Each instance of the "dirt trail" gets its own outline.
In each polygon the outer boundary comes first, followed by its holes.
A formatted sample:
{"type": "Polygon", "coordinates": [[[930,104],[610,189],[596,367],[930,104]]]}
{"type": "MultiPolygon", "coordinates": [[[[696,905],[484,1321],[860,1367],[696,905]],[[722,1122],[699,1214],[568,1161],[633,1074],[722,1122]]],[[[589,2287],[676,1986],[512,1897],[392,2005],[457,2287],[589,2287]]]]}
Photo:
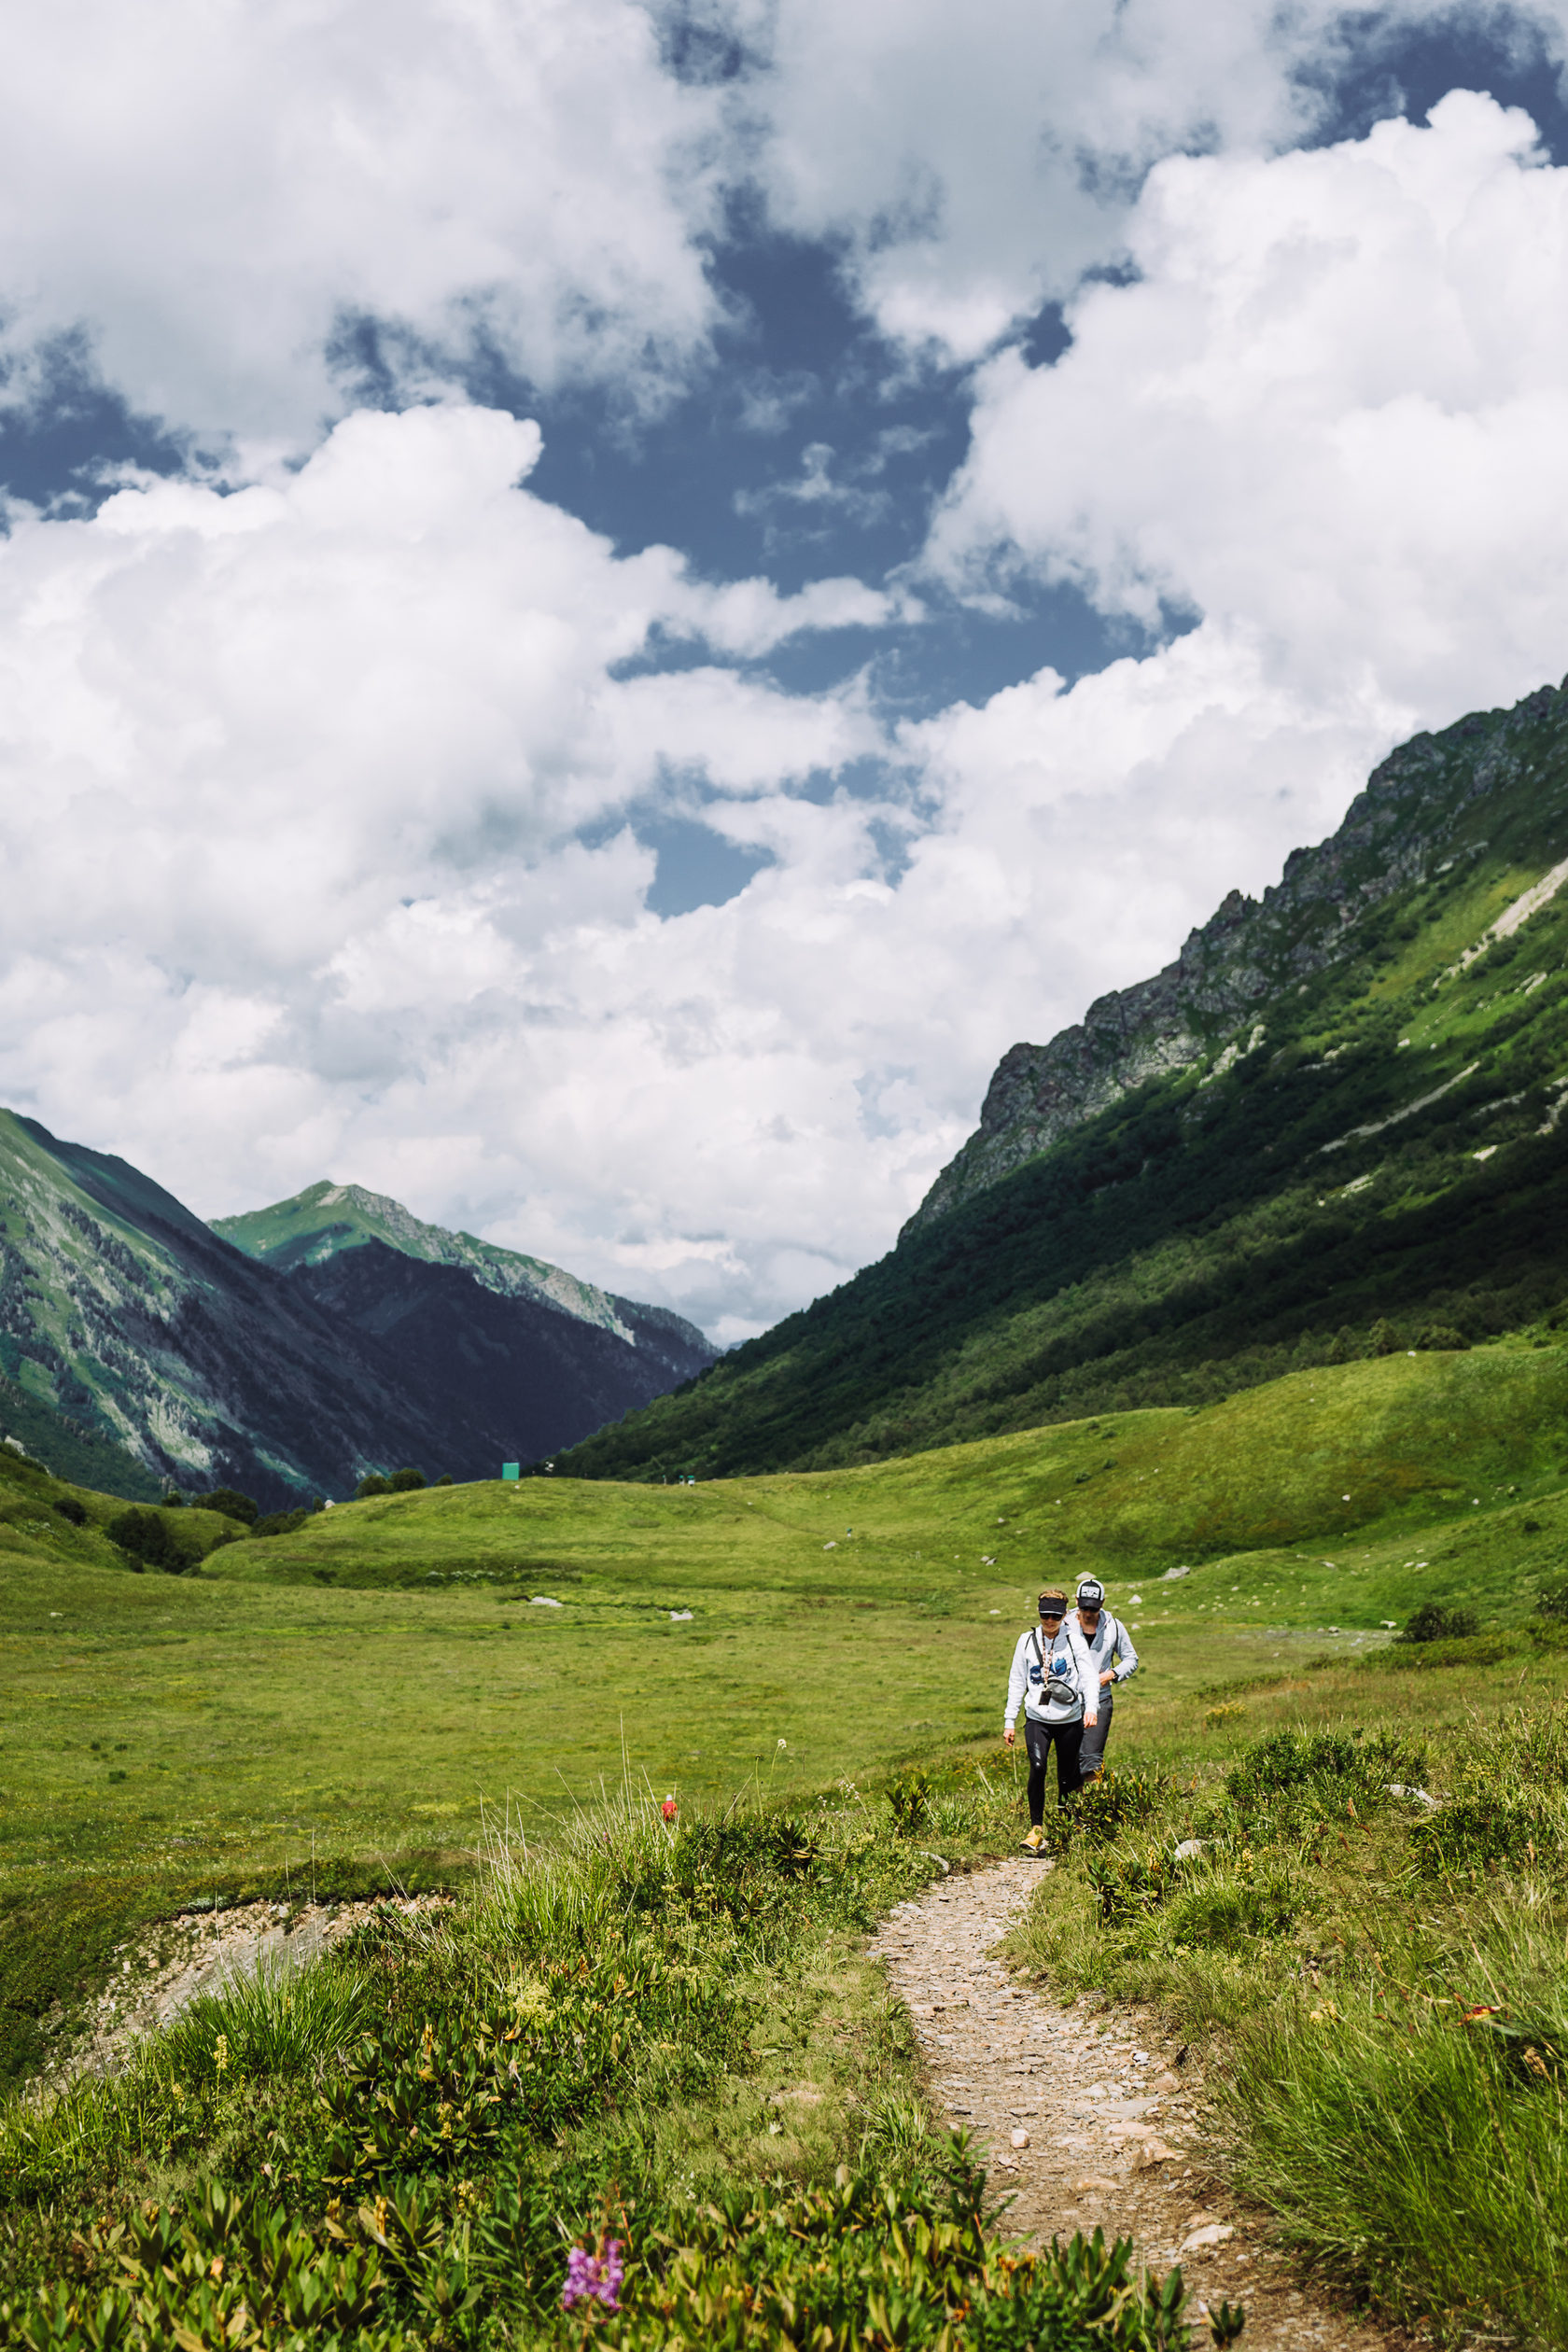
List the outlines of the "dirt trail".
{"type": "Polygon", "coordinates": [[[908,2006],[946,2120],[970,2130],[989,2154],[993,2184],[1016,2192],[1005,2228],[1032,2246],[1080,2231],[1133,2237],[1139,2260],[1162,2272],[1180,2260],[1201,2323],[1210,2303],[1244,2303],[1248,2352],[1393,2352],[1408,2341],[1358,2321],[1298,2282],[1286,2260],[1269,2247],[1260,2222],[1231,2200],[1205,2157],[1197,2113],[1203,2077],[1149,2012],[1086,1995],[1065,2009],[1015,1983],[991,1953],[1001,1936],[1022,1915],[1043,1864],[1022,1857],[968,1875],[950,1874],[919,1899],[897,1907],[870,1948],[908,2006]]]}

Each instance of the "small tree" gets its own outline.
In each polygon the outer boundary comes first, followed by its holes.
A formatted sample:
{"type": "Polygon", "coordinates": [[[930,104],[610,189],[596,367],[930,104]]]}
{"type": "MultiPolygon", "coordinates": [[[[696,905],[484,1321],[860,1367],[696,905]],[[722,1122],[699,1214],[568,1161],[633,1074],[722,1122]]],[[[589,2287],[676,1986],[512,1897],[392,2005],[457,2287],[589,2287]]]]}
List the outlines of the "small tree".
{"type": "Polygon", "coordinates": [[[1470,1344],[1460,1332],[1450,1325],[1434,1323],[1426,1325],[1419,1336],[1416,1344],[1420,1350],[1434,1351],[1455,1351],[1466,1350],[1470,1344]]]}
{"type": "Polygon", "coordinates": [[[242,1492],[226,1487],[221,1487],[194,1498],[192,1507],[205,1508],[247,1525],[253,1524],[259,1515],[259,1507],[256,1501],[242,1492]]]}
{"type": "Polygon", "coordinates": [[[167,1524],[156,1510],[132,1508],[119,1514],[107,1523],[106,1533],[113,1543],[130,1559],[143,1565],[160,1568],[173,1574],[181,1574],[188,1563],[183,1553],[176,1547],[167,1524]]]}
{"type": "Polygon", "coordinates": [[[371,1472],[361,1477],[356,1489],[356,1499],[363,1499],[385,1494],[391,1491],[390,1481],[381,1474],[371,1472]]]}
{"type": "Polygon", "coordinates": [[[1400,1638],[1406,1642],[1421,1643],[1475,1636],[1479,1629],[1479,1617],[1476,1609],[1430,1602],[1422,1604],[1411,1615],[1400,1638]]]}
{"type": "Polygon", "coordinates": [[[388,1490],[395,1492],[412,1491],[424,1489],[427,1483],[423,1472],[412,1466],[404,1466],[392,1473],[387,1482],[388,1490]]]}
{"type": "Polygon", "coordinates": [[[1387,1319],[1380,1319],[1373,1325],[1370,1336],[1370,1343],[1373,1353],[1379,1356],[1389,1356],[1401,1350],[1403,1343],[1399,1334],[1387,1319]]]}

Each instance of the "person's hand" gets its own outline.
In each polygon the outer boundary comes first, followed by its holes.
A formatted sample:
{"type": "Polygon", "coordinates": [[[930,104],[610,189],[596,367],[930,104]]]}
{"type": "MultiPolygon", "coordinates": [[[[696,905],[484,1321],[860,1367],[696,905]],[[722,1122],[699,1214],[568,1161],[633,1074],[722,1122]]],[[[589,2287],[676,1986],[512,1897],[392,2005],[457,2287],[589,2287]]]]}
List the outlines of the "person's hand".
{"type": "Polygon", "coordinates": [[[1100,1673],[1099,1679],[1099,1684],[1102,1688],[1113,1683],[1113,1673],[1111,1670],[1100,1673]]]}
{"type": "Polygon", "coordinates": [[[1015,1743],[1015,1734],[1014,1728],[1010,1726],[1005,1726],[1003,1731],[1003,1740],[1005,1744],[1011,1748],[1015,1743]]]}
{"type": "Polygon", "coordinates": [[[1083,1720],[1085,1729],[1097,1728],[1098,1716],[1096,1712],[1085,1711],[1083,1720]]]}

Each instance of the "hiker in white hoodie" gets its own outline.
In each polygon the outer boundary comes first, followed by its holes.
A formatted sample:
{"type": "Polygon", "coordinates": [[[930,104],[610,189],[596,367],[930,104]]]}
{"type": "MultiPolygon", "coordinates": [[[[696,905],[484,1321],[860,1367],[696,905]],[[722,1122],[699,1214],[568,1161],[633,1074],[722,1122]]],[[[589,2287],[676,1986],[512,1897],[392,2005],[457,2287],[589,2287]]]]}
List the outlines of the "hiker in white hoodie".
{"type": "Polygon", "coordinates": [[[1043,1850],[1043,1805],[1047,1767],[1052,1748],[1056,1748],[1058,1802],[1064,1809],[1080,1785],[1079,1756],[1085,1715],[1086,1657],[1082,1642],[1075,1642],[1067,1630],[1065,1591],[1051,1588],[1039,1594],[1039,1628],[1025,1631],[1016,1644],[1010,1673],[1003,1729],[1004,1743],[1014,1745],[1018,1707],[1023,1706],[1025,1743],[1030,1767],[1027,1787],[1031,1827],[1023,1841],[1025,1851],[1037,1855],[1043,1850]]]}
{"type": "Polygon", "coordinates": [[[1080,1783],[1098,1779],[1103,1766],[1105,1743],[1112,1725],[1113,1687],[1138,1671],[1138,1656],[1126,1627],[1104,1607],[1104,1589],[1097,1578],[1082,1577],[1077,1587],[1075,1618],[1069,1625],[1069,1637],[1081,1663],[1084,1679],[1085,1701],[1079,1762],[1080,1783]]]}

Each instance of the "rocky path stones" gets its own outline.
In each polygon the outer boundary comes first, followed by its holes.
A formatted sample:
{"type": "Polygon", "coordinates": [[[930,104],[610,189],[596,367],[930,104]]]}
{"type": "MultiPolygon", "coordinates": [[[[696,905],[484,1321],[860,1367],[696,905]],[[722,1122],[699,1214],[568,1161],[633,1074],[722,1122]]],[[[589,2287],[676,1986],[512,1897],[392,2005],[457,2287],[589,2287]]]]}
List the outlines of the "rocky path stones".
{"type": "Polygon", "coordinates": [[[918,1899],[897,1907],[869,1949],[909,2008],[940,2107],[951,2125],[969,2129],[987,2152],[994,2185],[1015,2191],[1006,2230],[1032,2246],[1081,2231],[1132,2236],[1139,2260],[1161,2272],[1180,2261],[1201,2321],[1208,2304],[1244,2303],[1249,2352],[1393,2352],[1404,2340],[1357,2320],[1299,2283],[1287,2261],[1271,2248],[1257,2219],[1230,2200],[1206,2157],[1198,2114],[1202,2074],[1149,2013],[1086,1996],[1065,2008],[1015,1983],[992,1951],[1022,1913],[1044,1864],[1022,1857],[968,1875],[948,1875],[918,1899]]]}

